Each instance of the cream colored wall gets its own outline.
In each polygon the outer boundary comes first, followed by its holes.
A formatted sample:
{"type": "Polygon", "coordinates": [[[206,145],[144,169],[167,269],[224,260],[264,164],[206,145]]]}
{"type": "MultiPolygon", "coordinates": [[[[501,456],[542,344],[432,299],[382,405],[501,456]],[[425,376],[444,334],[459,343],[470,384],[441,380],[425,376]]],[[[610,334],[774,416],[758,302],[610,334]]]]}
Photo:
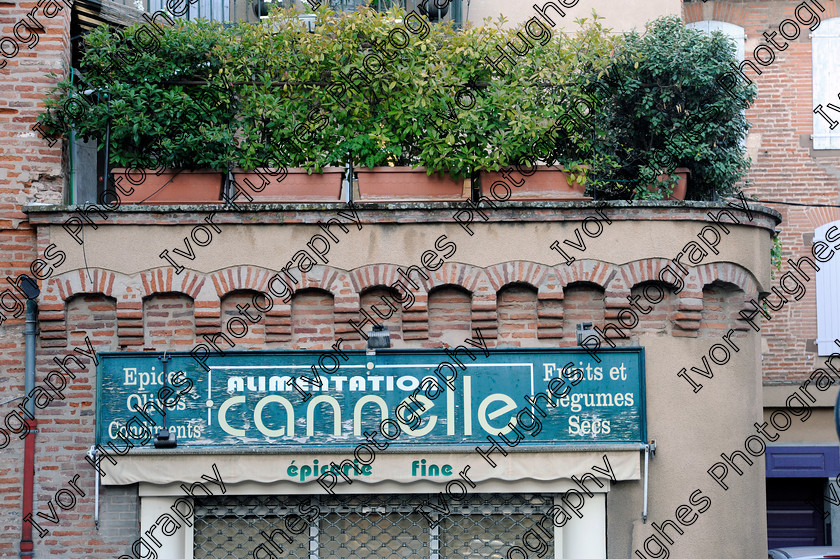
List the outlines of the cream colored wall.
{"type": "MultiPolygon", "coordinates": [[[[819,392],[811,382],[806,388],[817,402],[812,402],[806,396],[802,396],[811,406],[812,414],[808,416],[793,417],[792,425],[788,430],[780,434],[780,439],[773,444],[787,444],[806,443],[826,445],[835,445],[838,441],[838,434],[835,426],[834,409],[839,387],[833,386],[824,392],[819,392]]],[[[792,385],[770,386],[763,387],[764,421],[770,422],[770,415],[777,409],[786,408],[785,399],[795,392],[802,394],[798,389],[800,384],[792,385]]]]}
{"type": "Polygon", "coordinates": [[[683,367],[700,366],[700,359],[715,341],[708,338],[692,339],[647,335],[641,337],[640,344],[645,347],[648,438],[656,440],[657,450],[650,463],[649,516],[646,524],[641,520],[642,500],[642,484],[616,483],[608,496],[609,518],[625,518],[630,520],[611,525],[608,537],[611,548],[610,557],[627,557],[642,546],[647,538],[658,533],[652,529],[651,522],[675,521],[675,510],[680,506],[689,504],[689,496],[698,489],[711,500],[711,507],[691,526],[681,526],[684,534],[675,538],[675,545],[669,545],[672,557],[759,557],[766,554],[764,483],[764,457],[752,458],[754,466],[743,468],[744,475],[740,476],[730,468],[729,476],[724,481],[730,488],[725,491],[708,475],[707,470],[720,460],[720,452],[744,451],[744,439],[754,433],[753,424],[761,415],[761,380],[758,372],[760,356],[757,335],[736,339],[739,350],[726,366],[714,366],[714,379],[702,379],[703,389],[695,395],[688,384],[675,374],[683,367]]]}
{"type": "MultiPolygon", "coordinates": [[[[347,271],[374,263],[388,263],[402,266],[419,265],[422,252],[433,247],[440,234],[457,244],[457,252],[448,260],[483,267],[506,261],[524,260],[553,265],[563,262],[563,257],[548,248],[553,240],[575,240],[574,230],[580,226],[580,221],[562,222],[509,222],[475,223],[470,226],[475,233],[471,237],[456,223],[412,223],[364,225],[361,231],[354,229],[347,235],[338,232],[339,242],[332,247],[328,256],[330,265],[347,271]]],[[[259,224],[245,226],[223,225],[207,247],[195,247],[195,261],[174,255],[175,260],[190,269],[207,273],[235,265],[251,265],[278,270],[321,229],[310,225],[259,224]]],[[[100,225],[98,230],[86,229],[84,246],[87,256],[87,266],[131,274],[169,264],[158,256],[163,249],[185,251],[184,238],[190,235],[193,225],[156,226],[126,225],[114,226],[100,225]]],[[[657,221],[654,228],[646,221],[613,221],[597,239],[584,238],[588,250],[582,254],[568,250],[582,258],[590,258],[620,264],[651,257],[674,258],[687,242],[693,240],[706,223],[657,221]]],[[[769,285],[769,265],[767,261],[771,242],[768,234],[758,235],[755,228],[729,225],[731,233],[723,238],[718,248],[720,255],[710,254],[703,262],[732,262],[752,271],[761,285],[769,285]]],[[[67,253],[68,261],[60,267],[62,272],[85,267],[83,250],[59,225],[50,228],[50,241],[67,253]]],[[[608,210],[607,216],[619,214],[621,209],[608,210]]]]}
{"type": "MultiPolygon", "coordinates": [[[[657,451],[650,468],[649,521],[642,523],[642,481],[625,481],[614,484],[608,496],[607,557],[629,557],[655,533],[651,524],[674,519],[676,508],[687,503],[695,488],[711,500],[711,507],[670,546],[671,557],[760,557],[766,555],[766,517],[764,491],[764,456],[757,457],[741,476],[730,470],[725,492],[706,472],[725,453],[744,450],[745,438],[756,433],[752,424],[762,418],[762,393],[760,367],[760,337],[750,330],[746,337],[735,339],[739,349],[725,366],[715,366],[713,379],[702,379],[704,388],[697,394],[677,374],[682,367],[700,366],[700,360],[720,338],[643,334],[639,342],[645,349],[648,438],[657,441],[657,451]]],[[[581,221],[473,223],[474,236],[469,236],[461,227],[443,219],[444,223],[365,223],[363,230],[345,234],[329,254],[330,265],[347,270],[374,263],[418,264],[422,253],[443,233],[458,245],[452,260],[483,267],[516,259],[555,265],[562,259],[548,247],[554,239],[574,239],[573,231],[581,221]]],[[[221,225],[222,230],[210,246],[196,249],[196,259],[189,267],[206,272],[243,263],[278,270],[318,229],[312,226],[284,224],[221,225]]],[[[156,256],[165,248],[182,247],[192,225],[163,226],[101,225],[98,230],[86,230],[87,265],[129,274],[166,264],[156,256]]],[[[614,221],[598,239],[587,239],[586,257],[618,264],[651,257],[673,258],[688,241],[693,240],[706,223],[699,221],[614,221]]],[[[769,268],[770,236],[766,228],[729,225],[731,233],[722,239],[719,256],[711,255],[704,262],[733,262],[754,273],[764,290],[770,287],[769,268]]],[[[59,226],[51,226],[50,241],[58,243],[71,260],[61,270],[83,267],[82,252],[59,226]]],[[[606,209],[607,215],[636,210],[606,209]]],[[[642,215],[662,217],[661,213],[652,212],[642,215]]]]}
{"type": "MultiPolygon", "coordinates": [[[[554,30],[572,32],[578,27],[573,21],[580,18],[590,18],[593,10],[601,17],[605,18],[602,24],[618,32],[633,29],[643,30],[646,22],[665,15],[681,16],[682,3],[678,0],[636,0],[621,2],[613,0],[554,0],[554,4],[558,6],[566,15],[562,17],[553,17],[556,12],[551,8],[547,16],[557,24],[554,30]]],[[[471,2],[468,15],[469,21],[474,24],[480,24],[485,17],[491,17],[495,20],[502,13],[509,21],[511,25],[522,23],[535,16],[534,3],[542,8],[550,3],[546,0],[476,0],[471,2]]]]}

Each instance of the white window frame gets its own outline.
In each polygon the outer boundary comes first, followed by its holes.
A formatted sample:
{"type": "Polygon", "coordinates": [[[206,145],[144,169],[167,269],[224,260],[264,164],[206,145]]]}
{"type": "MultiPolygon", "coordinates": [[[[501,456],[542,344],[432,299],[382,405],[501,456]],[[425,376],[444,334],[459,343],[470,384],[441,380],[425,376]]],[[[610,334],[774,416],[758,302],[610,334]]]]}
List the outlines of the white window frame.
{"type": "Polygon", "coordinates": [[[813,118],[812,141],[814,150],[840,149],[840,109],[840,83],[840,16],[822,21],[820,25],[811,35],[812,57],[812,72],[813,118]]]}
{"type": "MultiPolygon", "coordinates": [[[[828,262],[820,262],[814,259],[819,269],[816,273],[816,306],[818,330],[816,342],[819,356],[826,356],[840,352],[840,348],[834,343],[834,339],[840,339],[840,253],[840,219],[821,226],[815,230],[814,243],[819,241],[827,243],[835,253],[828,262]]],[[[821,257],[826,259],[830,254],[827,250],[821,257]]]]}
{"type": "Polygon", "coordinates": [[[745,48],[746,34],[744,28],[732,23],[714,20],[705,20],[686,24],[685,28],[696,29],[709,34],[714,31],[720,31],[734,40],[737,52],[737,58],[739,62],[743,62],[745,55],[745,48]]]}
{"type": "MultiPolygon", "coordinates": [[[[705,20],[686,24],[685,28],[696,29],[705,33],[710,34],[714,31],[719,31],[733,40],[736,48],[736,56],[738,63],[743,62],[745,58],[745,50],[746,34],[744,28],[732,23],[714,20],[705,20]]],[[[740,141],[741,148],[746,150],[746,135],[740,141]]],[[[742,110],[742,115],[746,112],[742,110]]]]}

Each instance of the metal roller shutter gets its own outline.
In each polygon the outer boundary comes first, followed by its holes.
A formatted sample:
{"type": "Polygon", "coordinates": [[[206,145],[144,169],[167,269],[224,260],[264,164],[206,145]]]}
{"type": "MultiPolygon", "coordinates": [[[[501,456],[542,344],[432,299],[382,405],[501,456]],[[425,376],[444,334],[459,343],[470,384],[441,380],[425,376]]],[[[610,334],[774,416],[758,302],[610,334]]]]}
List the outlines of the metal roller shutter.
{"type": "MultiPolygon", "coordinates": [[[[431,559],[503,559],[511,546],[520,545],[524,534],[533,527],[554,504],[553,495],[507,494],[468,495],[461,500],[444,497],[450,512],[443,517],[424,501],[440,507],[437,495],[250,496],[212,497],[196,500],[194,550],[194,559],[244,559],[256,556],[255,551],[274,530],[281,529],[286,536],[278,534],[274,540],[282,544],[282,557],[306,559],[333,558],[362,558],[427,557],[431,559]]],[[[553,539],[541,534],[549,547],[547,556],[554,556],[553,539]]]]}

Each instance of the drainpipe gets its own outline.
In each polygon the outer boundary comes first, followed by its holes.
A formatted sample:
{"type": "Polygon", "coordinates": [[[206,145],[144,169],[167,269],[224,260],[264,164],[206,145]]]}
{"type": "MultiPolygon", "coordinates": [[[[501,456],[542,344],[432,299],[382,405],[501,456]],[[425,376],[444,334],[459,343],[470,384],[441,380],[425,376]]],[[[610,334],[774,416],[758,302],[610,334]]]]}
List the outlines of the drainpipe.
{"type": "MultiPolygon", "coordinates": [[[[34,494],[35,454],[35,435],[37,431],[37,423],[34,417],[34,401],[28,397],[25,403],[25,414],[28,418],[29,430],[25,439],[24,458],[24,477],[23,481],[22,518],[32,518],[34,494]]],[[[33,297],[26,300],[25,345],[25,394],[29,394],[35,389],[35,351],[37,331],[37,320],[38,306],[33,297]]],[[[34,544],[32,538],[32,524],[22,519],[20,549],[20,556],[24,558],[30,558],[34,556],[34,544]]]]}

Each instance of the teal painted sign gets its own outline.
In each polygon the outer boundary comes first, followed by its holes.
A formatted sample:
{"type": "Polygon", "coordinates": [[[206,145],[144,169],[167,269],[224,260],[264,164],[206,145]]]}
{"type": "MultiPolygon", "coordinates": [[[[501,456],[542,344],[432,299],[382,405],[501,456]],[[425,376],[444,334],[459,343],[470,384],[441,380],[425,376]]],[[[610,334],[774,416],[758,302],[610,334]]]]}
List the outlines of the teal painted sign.
{"type": "Polygon", "coordinates": [[[97,414],[99,443],[103,444],[123,436],[135,440],[153,436],[161,425],[164,410],[169,428],[177,434],[178,447],[270,447],[279,449],[352,448],[365,440],[364,432],[376,432],[382,421],[400,413],[402,435],[389,443],[396,447],[471,447],[487,443],[487,435],[514,435],[519,409],[528,408],[543,426],[539,432],[531,425],[518,449],[536,446],[569,444],[597,446],[616,443],[645,442],[644,349],[627,348],[597,352],[598,362],[587,352],[574,349],[538,350],[491,350],[486,354],[430,350],[381,350],[370,356],[361,351],[347,351],[339,369],[331,374],[321,373],[318,387],[311,369],[323,352],[305,351],[265,351],[231,352],[207,358],[205,371],[188,352],[168,353],[166,388],[160,353],[104,353],[100,355],[97,414]],[[565,390],[557,390],[563,374],[565,390]]]}

